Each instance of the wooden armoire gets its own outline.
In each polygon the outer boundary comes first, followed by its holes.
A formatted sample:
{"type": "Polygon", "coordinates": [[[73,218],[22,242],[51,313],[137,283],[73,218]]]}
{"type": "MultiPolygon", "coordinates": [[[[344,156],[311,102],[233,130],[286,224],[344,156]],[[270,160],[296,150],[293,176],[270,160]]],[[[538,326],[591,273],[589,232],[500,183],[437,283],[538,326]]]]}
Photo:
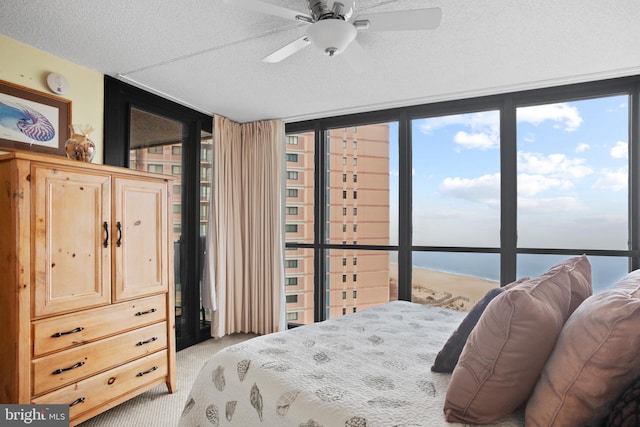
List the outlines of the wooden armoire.
{"type": "Polygon", "coordinates": [[[0,394],[0,403],[69,404],[71,425],[75,425],[161,383],[166,383],[169,393],[175,392],[175,340],[171,204],[172,177],[69,160],[62,157],[15,151],[0,155],[0,394]]]}

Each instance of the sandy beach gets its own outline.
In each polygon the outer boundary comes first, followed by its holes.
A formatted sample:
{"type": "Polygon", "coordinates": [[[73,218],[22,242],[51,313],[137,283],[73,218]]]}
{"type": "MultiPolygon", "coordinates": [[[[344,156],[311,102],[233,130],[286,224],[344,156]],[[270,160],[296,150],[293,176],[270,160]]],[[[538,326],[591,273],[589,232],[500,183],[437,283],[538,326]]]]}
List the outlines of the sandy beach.
{"type": "MultiPolygon", "coordinates": [[[[419,268],[413,268],[412,275],[412,301],[419,303],[440,306],[461,311],[468,311],[485,295],[488,290],[499,287],[499,282],[479,278],[471,276],[442,272],[434,270],[419,268]]],[[[390,294],[397,296],[397,264],[390,262],[390,294]]]]}

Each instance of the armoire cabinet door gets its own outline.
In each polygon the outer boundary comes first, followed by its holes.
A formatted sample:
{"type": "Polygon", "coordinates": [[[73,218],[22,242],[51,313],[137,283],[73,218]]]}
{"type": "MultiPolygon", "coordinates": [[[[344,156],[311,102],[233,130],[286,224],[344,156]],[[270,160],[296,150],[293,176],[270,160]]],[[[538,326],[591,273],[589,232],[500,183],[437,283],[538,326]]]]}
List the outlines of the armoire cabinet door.
{"type": "Polygon", "coordinates": [[[34,316],[42,316],[111,303],[111,248],[108,238],[111,209],[111,179],[109,175],[96,174],[43,165],[33,165],[32,170],[32,202],[34,207],[32,219],[34,227],[33,247],[34,255],[32,268],[35,273],[34,316]]]}
{"type": "Polygon", "coordinates": [[[113,251],[115,261],[114,300],[118,301],[168,291],[168,266],[161,261],[168,258],[168,231],[165,227],[168,213],[168,192],[166,183],[138,180],[131,180],[116,176],[114,183],[114,208],[113,219],[115,230],[113,251]]]}

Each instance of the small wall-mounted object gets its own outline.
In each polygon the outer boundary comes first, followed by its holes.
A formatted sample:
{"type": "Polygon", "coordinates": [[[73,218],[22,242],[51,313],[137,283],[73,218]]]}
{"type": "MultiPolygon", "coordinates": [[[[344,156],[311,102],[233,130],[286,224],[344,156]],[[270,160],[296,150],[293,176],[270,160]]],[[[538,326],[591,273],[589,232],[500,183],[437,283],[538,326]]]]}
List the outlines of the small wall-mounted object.
{"type": "Polygon", "coordinates": [[[50,90],[55,93],[59,95],[64,95],[68,92],[69,88],[69,84],[66,78],[62,75],[58,73],[50,73],[47,77],[47,83],[50,90]]]}

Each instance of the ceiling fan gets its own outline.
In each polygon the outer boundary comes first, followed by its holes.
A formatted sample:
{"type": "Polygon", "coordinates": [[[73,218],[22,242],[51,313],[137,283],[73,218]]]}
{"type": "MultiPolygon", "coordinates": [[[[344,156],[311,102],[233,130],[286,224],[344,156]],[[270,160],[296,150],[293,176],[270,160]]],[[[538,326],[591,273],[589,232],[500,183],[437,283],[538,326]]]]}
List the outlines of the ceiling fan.
{"type": "Polygon", "coordinates": [[[362,70],[366,55],[360,44],[356,40],[358,30],[382,31],[423,30],[435,29],[439,26],[442,12],[440,8],[430,8],[365,14],[352,19],[355,6],[355,0],[307,0],[309,12],[308,14],[259,0],[223,0],[227,3],[236,5],[246,9],[297,21],[308,24],[306,34],[263,58],[265,62],[274,63],[279,62],[299,51],[311,43],[327,55],[332,57],[344,53],[344,57],[351,66],[358,71],[362,70]]]}

